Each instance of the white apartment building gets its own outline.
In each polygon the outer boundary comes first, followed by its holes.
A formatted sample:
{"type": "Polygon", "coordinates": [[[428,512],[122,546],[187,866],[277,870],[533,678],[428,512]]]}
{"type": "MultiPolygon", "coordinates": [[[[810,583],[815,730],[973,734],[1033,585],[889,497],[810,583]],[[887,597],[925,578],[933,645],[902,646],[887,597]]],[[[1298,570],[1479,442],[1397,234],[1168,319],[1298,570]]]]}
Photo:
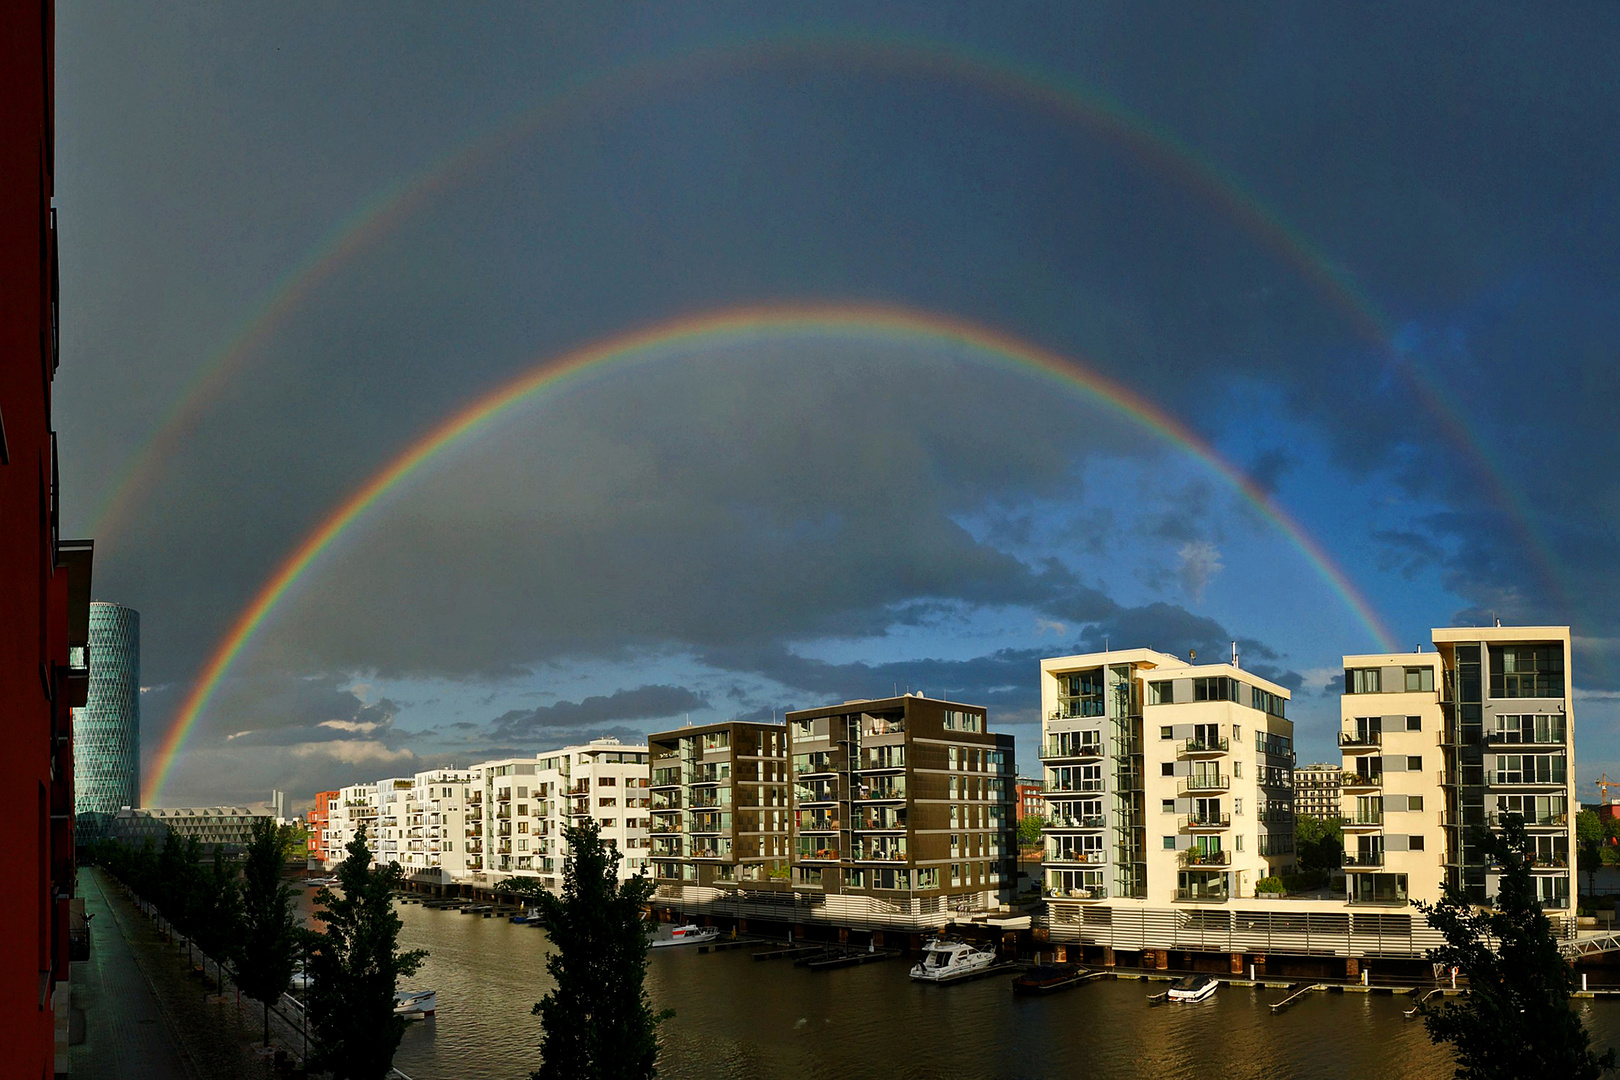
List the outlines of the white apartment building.
{"type": "Polygon", "coordinates": [[[367,831],[368,844],[375,850],[377,825],[378,786],[375,782],[344,786],[339,791],[339,798],[330,808],[328,824],[324,834],[324,848],[320,855],[323,862],[329,869],[347,856],[346,848],[363,825],[367,831]]]}
{"type": "Polygon", "coordinates": [[[1535,877],[1544,907],[1553,913],[1569,910],[1572,893],[1575,787],[1573,692],[1569,672],[1570,632],[1568,627],[1434,628],[1435,652],[1345,656],[1345,692],[1341,701],[1347,895],[1352,902],[1398,903],[1439,898],[1442,880],[1458,886],[1476,903],[1487,903],[1497,892],[1497,873],[1477,849],[1476,829],[1499,829],[1506,814],[1521,817],[1535,847],[1535,877]]]}
{"type": "Polygon", "coordinates": [[[472,778],[470,770],[442,769],[417,773],[403,799],[405,831],[401,864],[409,875],[420,877],[437,871],[440,878],[448,880],[467,876],[466,804],[472,778]]]}
{"type": "Polygon", "coordinates": [[[527,758],[506,759],[473,765],[470,772],[466,874],[475,880],[493,882],[512,876],[534,876],[551,888],[561,888],[563,861],[567,853],[563,829],[589,816],[598,822],[604,837],[614,843],[621,855],[620,878],[625,881],[650,867],[650,817],[646,747],[628,747],[615,739],[597,739],[588,744],[566,747],[527,758]]]}
{"type": "Polygon", "coordinates": [[[1289,690],[1229,663],[1197,665],[1153,650],[1138,649],[1046,659],[1041,664],[1045,797],[1048,808],[1044,890],[1051,904],[1075,916],[1080,904],[1101,903],[1125,908],[1193,903],[1223,903],[1232,897],[1253,896],[1259,880],[1286,872],[1294,865],[1292,801],[1293,726],[1285,716],[1289,690]]]}

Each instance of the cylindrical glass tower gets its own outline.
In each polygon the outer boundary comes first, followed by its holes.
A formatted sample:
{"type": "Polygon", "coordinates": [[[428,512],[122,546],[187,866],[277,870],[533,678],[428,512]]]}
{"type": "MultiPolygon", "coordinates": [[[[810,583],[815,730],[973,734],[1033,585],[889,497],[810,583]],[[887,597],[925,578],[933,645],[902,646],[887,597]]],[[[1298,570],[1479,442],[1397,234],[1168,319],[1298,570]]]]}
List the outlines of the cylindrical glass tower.
{"type": "Polygon", "coordinates": [[[139,807],[140,728],[139,617],[137,611],[117,604],[97,601],[91,603],[89,621],[89,684],[86,706],[73,710],[73,736],[77,842],[82,845],[104,836],[120,806],[139,807]]]}

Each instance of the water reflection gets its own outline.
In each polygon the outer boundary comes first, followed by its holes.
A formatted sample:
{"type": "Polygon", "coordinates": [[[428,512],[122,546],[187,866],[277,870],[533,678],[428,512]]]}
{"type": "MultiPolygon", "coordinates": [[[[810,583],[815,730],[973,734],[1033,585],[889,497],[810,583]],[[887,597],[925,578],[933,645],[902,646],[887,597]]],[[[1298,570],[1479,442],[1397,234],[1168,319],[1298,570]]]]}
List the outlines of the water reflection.
{"type": "MultiPolygon", "coordinates": [[[[1409,998],[1358,994],[1314,994],[1280,1017],[1265,1007],[1279,992],[1225,987],[1208,1003],[1147,1008],[1144,998],[1158,984],[1106,980],[1045,998],[1015,998],[1000,977],[947,988],[915,984],[898,961],[814,974],[782,961],[753,962],[747,950],[707,955],[671,948],[651,954],[648,986],[656,1008],[673,1007],[678,1015],[664,1026],[660,1075],[675,1080],[757,1080],[788,1076],[833,1080],[931,1078],[1020,1080],[1085,1074],[1089,1078],[1229,1077],[1274,1080],[1279,1077],[1350,1075],[1368,1080],[1451,1077],[1448,1052],[1430,1044],[1421,1024],[1402,1019],[1409,998]]],[[[413,1079],[519,1080],[538,1064],[539,1021],[529,1011],[551,985],[543,966],[548,942],[542,930],[408,904],[400,908],[403,946],[429,949],[430,957],[414,982],[440,991],[437,1019],[410,1026],[396,1062],[413,1079]]],[[[1582,1002],[1579,1010],[1599,1044],[1620,1042],[1620,1003],[1582,1002]]]]}

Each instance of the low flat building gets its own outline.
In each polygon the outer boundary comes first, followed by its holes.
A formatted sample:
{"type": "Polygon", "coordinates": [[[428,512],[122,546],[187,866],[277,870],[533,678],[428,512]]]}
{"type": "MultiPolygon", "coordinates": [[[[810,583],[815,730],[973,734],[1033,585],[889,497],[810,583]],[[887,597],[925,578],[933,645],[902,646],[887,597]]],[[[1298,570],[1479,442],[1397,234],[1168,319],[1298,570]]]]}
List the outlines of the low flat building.
{"type": "Polygon", "coordinates": [[[246,807],[134,808],[124,807],[113,818],[111,835],[115,839],[138,846],[148,841],[160,848],[171,835],[181,839],[197,839],[206,853],[222,847],[229,852],[241,851],[250,841],[255,820],[274,820],[270,815],[255,813],[246,807]]]}

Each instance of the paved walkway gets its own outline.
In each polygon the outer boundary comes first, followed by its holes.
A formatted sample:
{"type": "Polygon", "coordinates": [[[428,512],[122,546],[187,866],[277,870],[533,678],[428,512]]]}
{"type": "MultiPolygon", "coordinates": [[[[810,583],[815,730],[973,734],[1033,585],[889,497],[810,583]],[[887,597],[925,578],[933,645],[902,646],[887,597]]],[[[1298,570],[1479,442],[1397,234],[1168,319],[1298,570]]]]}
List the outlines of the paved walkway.
{"type": "Polygon", "coordinates": [[[202,1078],[188,1067],[153,988],[137,962],[127,937],[136,926],[119,923],[95,871],[82,871],[79,878],[79,891],[91,920],[91,947],[89,960],[73,964],[70,977],[72,1006],[84,1014],[84,1041],[70,1048],[70,1076],[100,1080],[170,1077],[202,1078]]]}
{"type": "MultiPolygon", "coordinates": [[[[270,1075],[269,1062],[254,1057],[251,1046],[259,1031],[256,1010],[246,1025],[234,1002],[208,1003],[204,985],[184,968],[184,956],[175,957],[149,920],[137,910],[117,887],[93,867],[80,869],[78,890],[92,919],[90,960],[73,964],[71,975],[72,1005],[82,1016],[83,1041],[70,1047],[70,1076],[101,1080],[255,1080],[270,1075]]],[[[81,1030],[76,1015],[73,1031],[81,1030]]]]}

